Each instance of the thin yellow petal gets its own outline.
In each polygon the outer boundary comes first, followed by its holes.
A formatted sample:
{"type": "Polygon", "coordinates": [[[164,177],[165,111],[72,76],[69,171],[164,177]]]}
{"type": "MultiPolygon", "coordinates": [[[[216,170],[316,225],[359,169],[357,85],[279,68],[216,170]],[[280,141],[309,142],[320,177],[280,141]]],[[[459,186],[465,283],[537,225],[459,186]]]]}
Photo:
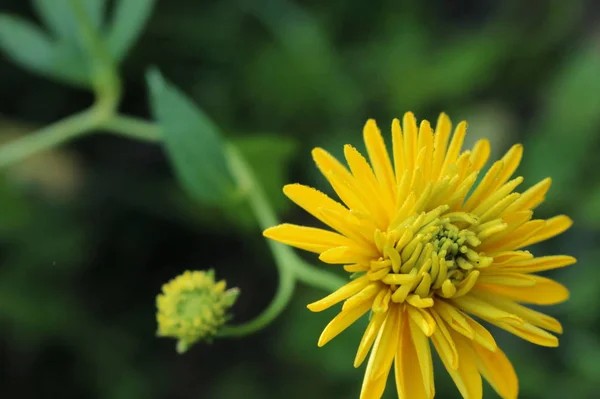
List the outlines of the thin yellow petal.
{"type": "Polygon", "coordinates": [[[466,312],[487,320],[490,319],[509,322],[521,322],[522,320],[513,314],[500,310],[487,302],[470,295],[462,297],[451,299],[452,304],[466,312]]]}
{"type": "MultiPolygon", "coordinates": [[[[390,370],[385,371],[383,375],[375,379],[371,378],[375,359],[379,345],[381,334],[378,334],[373,350],[371,353],[364,376],[360,395],[360,399],[380,399],[384,392],[390,370]]],[[[382,348],[383,351],[386,348],[382,348]]]]}
{"type": "Polygon", "coordinates": [[[515,324],[511,324],[490,320],[486,320],[491,323],[521,338],[538,345],[548,347],[558,347],[559,343],[557,337],[549,333],[544,330],[529,323],[515,324]]]}
{"type": "Polygon", "coordinates": [[[435,181],[439,178],[441,178],[440,174],[444,160],[446,155],[446,151],[451,131],[451,121],[445,113],[440,113],[436,126],[434,136],[434,150],[432,168],[432,180],[435,181]]]}
{"type": "Polygon", "coordinates": [[[427,120],[423,120],[419,126],[418,147],[420,150],[424,149],[423,156],[424,161],[422,166],[423,174],[424,179],[428,181],[431,180],[431,173],[432,167],[431,160],[433,156],[433,131],[430,124],[427,120]]]}
{"type": "Polygon", "coordinates": [[[474,333],[473,341],[493,352],[497,349],[497,345],[491,333],[484,327],[479,323],[466,314],[463,314],[463,316],[470,326],[474,333]]]}
{"type": "Polygon", "coordinates": [[[552,305],[566,301],[569,297],[569,291],[565,286],[551,279],[541,276],[531,275],[530,277],[535,280],[535,285],[528,287],[515,287],[501,286],[486,284],[479,284],[477,288],[500,295],[518,302],[531,304],[544,305],[552,305]]]}
{"type": "Polygon", "coordinates": [[[358,348],[354,362],[354,367],[357,368],[362,364],[373,344],[388,313],[382,312],[373,314],[365,331],[362,338],[358,348]]]}
{"type": "MultiPolygon", "coordinates": [[[[399,399],[428,399],[433,397],[430,381],[425,385],[425,377],[429,380],[429,376],[423,377],[423,371],[427,374],[432,374],[432,363],[430,353],[427,359],[427,353],[422,354],[420,359],[415,346],[416,340],[421,340],[426,339],[418,328],[414,330],[417,334],[415,342],[413,340],[412,331],[409,320],[405,315],[405,318],[402,324],[402,329],[396,333],[401,338],[395,356],[395,374],[397,390],[399,399]]],[[[427,351],[429,351],[429,344],[425,345],[427,351]]],[[[424,348],[421,345],[420,349],[424,348]]]]}
{"type": "Polygon", "coordinates": [[[536,280],[531,276],[525,274],[517,273],[512,273],[507,271],[487,270],[484,269],[483,273],[481,275],[478,279],[478,283],[490,284],[502,286],[519,287],[530,287],[536,284],[536,280]]]}
{"type": "Polygon", "coordinates": [[[474,332],[472,328],[462,313],[451,305],[447,303],[442,300],[437,300],[435,304],[435,309],[442,318],[451,328],[470,339],[474,339],[474,332]]]}
{"type": "Polygon", "coordinates": [[[509,150],[503,157],[502,159],[504,166],[501,172],[498,176],[494,184],[490,190],[494,190],[501,186],[510,179],[518,167],[522,158],[523,152],[523,147],[521,144],[517,144],[512,147],[509,150]]]}
{"type": "Polygon", "coordinates": [[[388,373],[392,365],[397,348],[399,339],[399,333],[401,326],[401,321],[402,311],[400,306],[392,306],[387,313],[386,319],[381,327],[380,338],[375,350],[376,353],[371,374],[371,379],[376,379],[383,375],[388,373]]]}
{"type": "Polygon", "coordinates": [[[545,195],[549,189],[551,185],[552,181],[550,178],[546,178],[522,193],[521,197],[506,210],[510,212],[525,210],[532,210],[536,208],[540,203],[544,201],[545,195]]]}
{"type": "Polygon", "coordinates": [[[392,122],[392,144],[394,163],[394,170],[396,178],[396,184],[400,184],[402,178],[405,170],[407,169],[405,157],[404,152],[404,139],[399,119],[395,118],[392,122]]]}
{"type": "Polygon", "coordinates": [[[471,165],[471,171],[479,171],[484,166],[487,161],[489,157],[491,152],[491,148],[489,140],[485,139],[481,139],[476,142],[474,146],[470,157],[471,165]]]}
{"type": "Polygon", "coordinates": [[[443,363],[464,399],[481,399],[483,394],[482,380],[478,370],[476,356],[472,347],[472,341],[453,331],[450,331],[459,355],[459,367],[455,369],[445,362],[443,363]]]}
{"type": "Polygon", "coordinates": [[[343,214],[347,214],[349,213],[348,209],[321,192],[313,188],[299,184],[291,184],[284,186],[283,191],[288,198],[319,220],[326,223],[322,215],[321,209],[325,208],[333,210],[343,214]]]}
{"type": "Polygon", "coordinates": [[[572,226],[573,222],[572,219],[565,215],[561,215],[547,220],[545,226],[539,230],[527,240],[524,243],[520,244],[520,247],[524,247],[532,245],[549,239],[562,233],[572,226]]]}
{"type": "Polygon", "coordinates": [[[346,284],[342,287],[331,294],[320,300],[307,305],[308,309],[314,312],[320,312],[360,292],[365,287],[370,284],[370,280],[366,276],[362,276],[346,284]]]}
{"type": "Polygon", "coordinates": [[[412,322],[416,325],[421,329],[422,333],[428,337],[432,336],[436,329],[437,325],[435,320],[429,311],[425,309],[421,309],[410,306],[407,309],[407,313],[412,322]]]}
{"type": "Polygon", "coordinates": [[[321,335],[318,342],[318,346],[322,347],[338,335],[367,312],[370,308],[370,303],[364,303],[364,304],[346,311],[341,312],[326,326],[321,335]]]}
{"type": "Polygon", "coordinates": [[[389,206],[388,209],[392,209],[394,200],[396,183],[389,155],[379,129],[374,120],[370,119],[365,125],[363,133],[365,143],[369,158],[380,187],[389,206]]]}
{"type": "Polygon", "coordinates": [[[467,125],[466,121],[461,121],[457,126],[455,130],[443,163],[441,171],[442,177],[449,169],[450,165],[454,164],[458,158],[463,144],[466,133],[467,125]]]}
{"type": "Polygon", "coordinates": [[[319,253],[337,246],[345,246],[358,247],[349,239],[339,234],[321,229],[290,224],[282,224],[268,229],[263,232],[264,236],[279,242],[312,252],[319,253]]]}
{"type": "Polygon", "coordinates": [[[514,301],[490,291],[484,289],[478,288],[472,294],[489,303],[493,306],[517,316],[525,321],[537,326],[556,333],[562,333],[563,329],[559,321],[552,317],[537,311],[528,308],[514,302],[514,301]]]}
{"type": "Polygon", "coordinates": [[[458,368],[459,362],[459,356],[455,344],[449,331],[445,325],[445,323],[441,317],[437,313],[433,308],[431,313],[437,323],[437,327],[434,333],[431,337],[432,341],[434,344],[438,353],[443,360],[444,364],[448,364],[450,368],[454,369],[458,368]]]}
{"type": "Polygon", "coordinates": [[[479,371],[497,393],[504,399],[515,399],[518,397],[519,387],[518,379],[514,369],[510,361],[504,353],[498,348],[494,351],[490,351],[474,342],[473,346],[476,356],[476,360],[479,371]]]}
{"type": "Polygon", "coordinates": [[[326,172],[333,171],[343,179],[349,181],[354,180],[351,174],[346,167],[333,156],[328,152],[321,148],[314,148],[312,152],[313,159],[319,169],[323,174],[326,178],[326,172]]]}
{"type": "MultiPolygon", "coordinates": [[[[509,261],[501,265],[497,265],[493,264],[490,268],[521,273],[533,273],[555,269],[571,265],[577,262],[576,258],[571,256],[563,255],[548,256],[532,258],[529,253],[525,260],[521,260],[517,257],[515,261],[509,261]]],[[[493,263],[496,263],[497,258],[496,256],[493,263]]]]}
{"type": "Polygon", "coordinates": [[[325,263],[332,264],[351,264],[355,263],[362,264],[368,263],[372,258],[369,256],[364,254],[364,252],[356,250],[355,248],[346,246],[342,246],[329,249],[325,251],[320,254],[319,259],[325,263]]]}
{"type": "Polygon", "coordinates": [[[405,165],[409,168],[414,168],[416,159],[418,154],[417,141],[417,125],[415,115],[411,112],[406,112],[403,117],[403,124],[402,126],[404,134],[404,143],[405,165]]]}

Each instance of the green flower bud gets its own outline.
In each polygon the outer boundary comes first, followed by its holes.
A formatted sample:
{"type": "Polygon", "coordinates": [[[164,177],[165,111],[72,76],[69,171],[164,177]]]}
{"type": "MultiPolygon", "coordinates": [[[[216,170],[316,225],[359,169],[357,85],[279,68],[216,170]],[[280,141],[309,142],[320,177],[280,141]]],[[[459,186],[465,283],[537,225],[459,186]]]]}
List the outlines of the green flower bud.
{"type": "Polygon", "coordinates": [[[235,302],[239,293],[237,288],[226,289],[226,284],[224,280],[215,283],[213,270],[206,271],[187,271],[162,286],[162,294],[157,295],[157,318],[158,328],[157,335],[163,337],[170,337],[178,339],[177,346],[177,352],[182,353],[188,350],[190,346],[200,340],[210,342],[220,327],[224,325],[229,318],[227,311],[235,302]]]}

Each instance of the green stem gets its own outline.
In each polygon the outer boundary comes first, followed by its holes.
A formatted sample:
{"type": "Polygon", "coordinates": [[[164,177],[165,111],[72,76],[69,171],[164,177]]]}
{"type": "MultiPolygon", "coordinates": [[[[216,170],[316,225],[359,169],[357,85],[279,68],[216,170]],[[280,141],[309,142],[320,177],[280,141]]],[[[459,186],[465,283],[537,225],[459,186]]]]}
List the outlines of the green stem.
{"type": "Polygon", "coordinates": [[[297,279],[308,285],[328,291],[335,291],[348,282],[348,280],[330,272],[316,267],[303,261],[298,261],[293,268],[297,279]]]}
{"type": "Polygon", "coordinates": [[[91,131],[99,124],[99,117],[94,107],[47,126],[35,132],[22,137],[6,144],[0,147],[0,168],[6,167],[27,157],[36,153],[53,147],[91,131]]]}
{"type": "Polygon", "coordinates": [[[161,132],[159,128],[156,124],[135,118],[122,115],[116,115],[100,125],[101,128],[124,137],[153,142],[157,142],[161,141],[161,132]]]}
{"type": "MultiPolygon", "coordinates": [[[[247,335],[260,330],[275,319],[287,306],[295,288],[295,279],[293,267],[296,263],[296,256],[289,248],[275,242],[267,241],[274,257],[279,274],[279,283],[276,293],[268,307],[256,318],[244,324],[235,326],[225,326],[220,332],[219,336],[240,336],[247,335]]],[[[276,216],[269,203],[262,189],[258,184],[251,168],[235,148],[231,145],[228,150],[228,156],[232,173],[236,179],[240,187],[247,195],[248,201],[262,230],[278,223],[276,216]]]]}
{"type": "MultiPolygon", "coordinates": [[[[107,115],[102,108],[95,107],[62,120],[33,133],[0,147],[0,167],[7,166],[37,152],[53,147],[70,139],[99,128],[127,137],[150,142],[159,142],[162,134],[159,127],[153,123],[121,115],[107,115]]],[[[303,261],[288,247],[270,240],[266,241],[273,255],[278,270],[279,282],[277,290],[271,302],[264,311],[251,321],[240,325],[226,326],[220,332],[219,336],[241,336],[250,334],[260,330],[273,321],[287,307],[295,288],[295,281],[299,280],[309,285],[333,292],[346,282],[343,278],[324,270],[319,269],[303,261]]],[[[279,222],[263,190],[246,161],[233,145],[228,145],[227,154],[231,170],[242,192],[247,198],[249,204],[262,230],[277,225],[279,222]]]]}

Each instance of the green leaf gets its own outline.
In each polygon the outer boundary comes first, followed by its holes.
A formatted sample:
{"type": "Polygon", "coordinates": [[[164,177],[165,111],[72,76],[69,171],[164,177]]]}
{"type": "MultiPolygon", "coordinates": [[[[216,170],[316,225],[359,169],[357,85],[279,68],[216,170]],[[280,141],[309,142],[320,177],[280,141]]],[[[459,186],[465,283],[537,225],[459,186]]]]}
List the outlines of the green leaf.
{"type": "Polygon", "coordinates": [[[35,25],[19,18],[8,15],[0,15],[0,47],[14,62],[35,73],[62,81],[77,86],[89,86],[89,73],[85,62],[76,49],[65,43],[58,43],[54,41],[45,33],[35,25]]]}
{"type": "Polygon", "coordinates": [[[24,67],[39,73],[50,73],[53,69],[53,42],[45,33],[36,26],[22,19],[8,15],[0,15],[0,47],[14,61],[24,67]]]}
{"type": "Polygon", "coordinates": [[[164,80],[159,71],[152,69],[147,74],[147,81],[149,86],[152,112],[163,130],[166,152],[181,183],[188,192],[201,203],[213,205],[221,205],[229,199],[233,198],[234,190],[234,183],[224,154],[225,146],[218,130],[203,112],[187,97],[175,87],[164,80]]]}
{"type": "Polygon", "coordinates": [[[118,60],[122,60],[141,33],[143,28],[149,17],[155,4],[155,0],[134,1],[128,0],[120,0],[117,3],[113,12],[113,18],[110,24],[107,38],[108,46],[113,56],[118,60]]]}
{"type": "MultiPolygon", "coordinates": [[[[33,0],[33,4],[39,16],[48,28],[59,38],[76,44],[79,38],[76,21],[72,7],[73,0],[33,0]]],[[[95,28],[101,29],[107,4],[107,0],[82,0],[86,11],[95,28]]]]}

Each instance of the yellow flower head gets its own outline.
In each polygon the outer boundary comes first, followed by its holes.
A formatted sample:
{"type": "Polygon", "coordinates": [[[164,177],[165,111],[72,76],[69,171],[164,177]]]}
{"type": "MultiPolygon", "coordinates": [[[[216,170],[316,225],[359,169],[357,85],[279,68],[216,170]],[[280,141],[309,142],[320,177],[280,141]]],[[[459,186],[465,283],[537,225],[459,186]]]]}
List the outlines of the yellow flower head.
{"type": "Polygon", "coordinates": [[[418,126],[413,113],[406,113],[401,127],[398,119],[392,122],[392,161],[376,123],[370,119],[364,127],[364,139],[371,164],[351,145],[343,147],[348,169],[323,149],[313,149],[314,160],[342,202],[336,201],[312,188],[298,184],[285,186],[283,191],[294,202],[335,231],[285,224],[268,229],[263,235],[277,241],[318,254],[322,262],[342,265],[352,276],[352,281],[328,296],[307,306],[316,313],[344,301],[341,311],[325,328],[317,344],[324,345],[368,312],[370,320],[358,348],[354,364],[357,368],[370,353],[360,398],[381,398],[393,363],[398,397],[412,399],[433,398],[435,393],[429,338],[464,398],[482,398],[482,375],[503,398],[517,398],[518,381],[510,361],[497,346],[493,337],[473,316],[497,326],[535,344],[552,347],[558,346],[558,339],[547,331],[561,333],[563,329],[557,320],[520,304],[551,305],[567,300],[569,294],[564,286],[534,273],[570,265],[576,260],[569,256],[535,257],[524,248],[564,232],[573,223],[567,216],[559,216],[546,220],[533,219],[533,209],[542,202],[552,181],[545,179],[521,193],[513,192],[523,181],[522,177],[510,179],[520,163],[523,150],[522,145],[515,145],[475,183],[490,154],[488,140],[479,140],[471,150],[461,152],[467,125],[462,121],[451,135],[451,122],[445,114],[441,114],[434,131],[427,120],[418,126]]]}
{"type": "Polygon", "coordinates": [[[157,296],[157,308],[158,336],[170,337],[178,339],[177,348],[179,353],[185,352],[191,345],[199,340],[209,341],[217,332],[220,327],[228,320],[227,311],[234,303],[239,293],[237,288],[226,290],[226,281],[214,282],[214,272],[211,270],[207,272],[201,271],[187,271],[162,286],[163,293],[157,296]]]}

